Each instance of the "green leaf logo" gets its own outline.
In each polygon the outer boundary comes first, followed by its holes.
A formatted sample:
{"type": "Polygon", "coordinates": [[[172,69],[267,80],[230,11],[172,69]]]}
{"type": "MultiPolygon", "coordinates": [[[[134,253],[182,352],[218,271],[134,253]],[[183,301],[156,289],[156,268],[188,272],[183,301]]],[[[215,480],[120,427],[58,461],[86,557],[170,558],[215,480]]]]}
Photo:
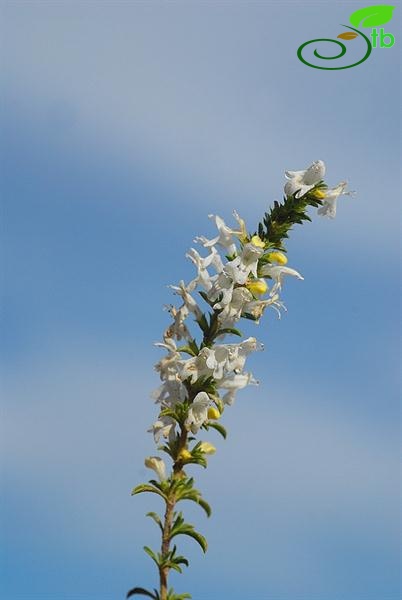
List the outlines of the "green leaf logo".
{"type": "Polygon", "coordinates": [[[357,10],[350,15],[350,23],[356,27],[364,27],[369,28],[379,26],[389,22],[392,18],[395,6],[387,5],[376,5],[357,10]]]}

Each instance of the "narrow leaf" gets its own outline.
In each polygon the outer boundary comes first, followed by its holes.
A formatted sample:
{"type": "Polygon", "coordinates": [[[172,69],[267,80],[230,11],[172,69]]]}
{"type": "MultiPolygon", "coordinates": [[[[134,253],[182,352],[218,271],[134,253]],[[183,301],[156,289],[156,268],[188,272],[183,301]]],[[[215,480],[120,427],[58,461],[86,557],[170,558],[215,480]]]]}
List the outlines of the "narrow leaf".
{"type": "Polygon", "coordinates": [[[159,568],[159,561],[157,556],[156,555],[149,547],[145,546],[143,548],[144,550],[151,558],[156,564],[159,568]]]}
{"type": "Polygon", "coordinates": [[[143,588],[137,587],[135,587],[128,592],[126,597],[127,599],[135,595],[141,595],[146,596],[155,600],[157,600],[157,596],[156,596],[150,592],[143,588]]]}
{"type": "Polygon", "coordinates": [[[141,484],[132,489],[131,495],[135,495],[141,493],[147,492],[154,493],[159,495],[166,500],[167,499],[164,493],[150,484],[141,484]]]}
{"type": "Polygon", "coordinates": [[[220,336],[218,335],[229,334],[235,335],[241,337],[242,337],[242,334],[238,329],[234,328],[224,328],[222,329],[221,329],[217,332],[216,337],[220,336]]]}
{"type": "Polygon", "coordinates": [[[173,535],[186,535],[193,538],[201,547],[204,553],[207,551],[207,542],[204,536],[197,532],[193,529],[192,528],[188,528],[180,531],[176,534],[173,535]]]}
{"type": "Polygon", "coordinates": [[[163,526],[160,518],[157,514],[157,513],[150,511],[152,512],[149,512],[145,515],[151,517],[160,528],[162,532],[163,530],[163,526]]]}
{"type": "Polygon", "coordinates": [[[206,424],[203,426],[207,429],[212,428],[219,432],[221,436],[225,439],[226,439],[227,435],[226,429],[219,423],[218,423],[214,421],[208,421],[208,424],[206,424]]]}

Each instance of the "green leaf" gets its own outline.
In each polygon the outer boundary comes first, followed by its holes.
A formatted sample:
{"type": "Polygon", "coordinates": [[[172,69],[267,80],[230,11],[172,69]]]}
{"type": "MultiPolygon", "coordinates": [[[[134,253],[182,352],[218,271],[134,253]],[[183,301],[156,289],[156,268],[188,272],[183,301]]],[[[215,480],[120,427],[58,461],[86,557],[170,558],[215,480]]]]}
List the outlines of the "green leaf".
{"type": "Polygon", "coordinates": [[[204,334],[208,332],[209,328],[209,326],[206,318],[204,314],[198,319],[196,319],[196,321],[200,327],[204,334]]]}
{"type": "Polygon", "coordinates": [[[165,494],[160,490],[152,485],[148,484],[141,484],[132,489],[131,495],[135,495],[141,493],[147,492],[154,493],[160,495],[164,500],[168,500],[165,494]]]}
{"type": "Polygon", "coordinates": [[[210,505],[202,498],[199,498],[197,502],[204,510],[208,517],[210,517],[212,512],[210,505]]]}
{"type": "Polygon", "coordinates": [[[183,564],[189,567],[189,563],[188,559],[180,555],[180,556],[175,557],[174,561],[178,564],[183,564]]]}
{"type": "Polygon", "coordinates": [[[207,551],[207,542],[204,536],[203,536],[199,533],[193,529],[194,528],[190,525],[186,528],[184,528],[179,531],[172,536],[173,537],[177,535],[186,535],[194,539],[201,547],[204,553],[207,551]]]}
{"type": "Polygon", "coordinates": [[[370,28],[379,26],[388,23],[392,18],[395,6],[381,4],[359,9],[351,14],[349,19],[352,25],[356,27],[361,27],[370,28]]]}
{"type": "Polygon", "coordinates": [[[202,426],[206,429],[212,428],[219,432],[224,439],[226,439],[227,435],[227,431],[226,430],[221,424],[214,421],[207,421],[209,422],[205,424],[202,426]]]}
{"type": "Polygon", "coordinates": [[[143,548],[144,550],[151,558],[156,564],[159,568],[159,564],[160,562],[157,556],[156,555],[149,547],[145,546],[143,548]]]}
{"type": "Polygon", "coordinates": [[[243,334],[237,329],[235,328],[224,328],[222,329],[221,329],[217,332],[216,337],[220,336],[218,335],[229,334],[235,335],[241,337],[242,337],[243,334]]]}
{"type": "Polygon", "coordinates": [[[186,535],[193,538],[201,547],[205,554],[207,548],[207,542],[205,538],[201,534],[197,532],[191,524],[185,523],[181,512],[179,512],[175,520],[171,529],[170,535],[170,539],[172,539],[178,535],[186,535]]]}
{"type": "Polygon", "coordinates": [[[186,353],[192,356],[196,356],[196,353],[193,351],[195,350],[188,345],[186,346],[181,346],[177,348],[177,351],[186,353]]]}
{"type": "Polygon", "coordinates": [[[128,592],[126,597],[127,599],[135,595],[141,595],[146,596],[155,600],[158,600],[158,596],[154,594],[143,588],[137,587],[135,587],[128,592]]]}
{"type": "Polygon", "coordinates": [[[175,594],[173,588],[170,588],[168,592],[167,600],[185,600],[190,599],[192,598],[190,594],[186,593],[180,594],[175,594]]]}
{"type": "Polygon", "coordinates": [[[254,321],[258,321],[258,318],[249,313],[242,313],[241,317],[246,319],[254,321]]]}
{"type": "Polygon", "coordinates": [[[149,512],[145,515],[151,517],[160,528],[162,532],[163,530],[163,526],[160,518],[157,514],[157,513],[150,511],[152,512],[149,512]]]}
{"type": "Polygon", "coordinates": [[[217,300],[211,301],[205,291],[200,291],[198,292],[207,304],[211,307],[217,302],[217,300]]]}

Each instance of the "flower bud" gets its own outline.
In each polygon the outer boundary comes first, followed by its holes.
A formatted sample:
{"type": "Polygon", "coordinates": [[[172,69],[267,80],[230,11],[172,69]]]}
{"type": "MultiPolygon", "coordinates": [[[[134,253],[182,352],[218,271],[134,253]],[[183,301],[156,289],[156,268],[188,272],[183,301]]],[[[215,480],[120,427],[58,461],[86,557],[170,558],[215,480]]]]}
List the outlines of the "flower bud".
{"type": "Polygon", "coordinates": [[[254,279],[256,280],[251,280],[247,282],[246,286],[249,291],[253,294],[256,295],[260,295],[264,294],[268,290],[268,286],[264,279],[254,279]]]}
{"type": "Polygon", "coordinates": [[[263,248],[265,247],[265,243],[258,235],[254,235],[251,239],[251,243],[255,246],[259,248],[263,248]]]}
{"type": "Polygon", "coordinates": [[[208,412],[207,413],[208,419],[215,420],[219,419],[221,415],[220,411],[216,408],[211,406],[211,407],[208,408],[208,412]]]}
{"type": "Polygon", "coordinates": [[[216,449],[211,443],[207,442],[202,442],[199,447],[199,450],[205,454],[214,454],[216,451],[216,449]]]}
{"type": "Polygon", "coordinates": [[[147,457],[144,462],[145,466],[155,471],[159,478],[161,482],[166,480],[166,467],[164,461],[159,457],[147,457]]]}
{"type": "Polygon", "coordinates": [[[311,195],[315,198],[320,199],[324,199],[326,196],[325,190],[321,189],[322,188],[318,188],[311,193],[311,195]]]}
{"type": "Polygon", "coordinates": [[[274,262],[280,265],[286,265],[288,261],[287,257],[281,252],[277,251],[268,254],[268,257],[271,262],[274,262]]]}
{"type": "Polygon", "coordinates": [[[178,456],[178,460],[185,461],[190,460],[192,457],[192,455],[190,451],[184,448],[179,452],[178,456]]]}

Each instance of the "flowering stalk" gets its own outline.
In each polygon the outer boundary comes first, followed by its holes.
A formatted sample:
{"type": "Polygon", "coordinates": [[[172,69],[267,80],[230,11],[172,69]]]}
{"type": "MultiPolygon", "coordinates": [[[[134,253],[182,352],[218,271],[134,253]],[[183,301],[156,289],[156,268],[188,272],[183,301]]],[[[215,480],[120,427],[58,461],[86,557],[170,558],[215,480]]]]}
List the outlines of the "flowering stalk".
{"type": "Polygon", "coordinates": [[[158,456],[145,458],[145,466],[155,471],[157,478],[133,488],[132,495],[145,492],[158,494],[166,505],[163,518],[152,511],[148,514],[161,530],[161,548],[157,553],[145,545],[144,550],[156,564],[159,575],[159,588],[151,591],[135,586],[126,596],[142,595],[157,600],[181,600],[192,597],[188,594],[176,594],[168,585],[168,576],[172,569],[181,573],[183,564],[188,566],[188,560],[177,553],[173,540],[179,535],[191,536],[206,552],[207,540],[188,523],[177,509],[178,503],[185,499],[194,501],[210,516],[210,506],[194,486],[194,479],[188,476],[185,469],[192,464],[207,467],[207,457],[216,451],[211,442],[198,440],[198,432],[213,429],[226,438],[226,431],[220,421],[226,406],[232,405],[237,391],[249,385],[258,383],[250,372],[244,370],[246,359],[251,352],[262,350],[263,346],[253,336],[238,342],[223,343],[227,336],[243,338],[242,334],[235,326],[242,317],[258,323],[267,307],[275,309],[279,316],[285,307],[280,299],[283,276],[288,275],[303,279],[297,271],[288,267],[284,241],[293,225],[310,219],[306,212],[309,206],[318,207],[318,214],[335,217],[337,197],[352,193],[345,192],[346,182],[342,182],[330,190],[324,182],[325,166],[322,161],[316,161],[304,171],[286,171],[285,197],[282,203],[275,202],[254,233],[249,233],[243,220],[234,212],[237,223],[236,229],[229,228],[219,216],[210,215],[219,231],[214,239],[199,237],[194,240],[210,252],[204,257],[192,247],[187,255],[197,269],[196,277],[186,285],[183,280],[171,289],[183,300],[179,307],[167,306],[172,322],[163,334],[163,341],[156,344],[168,353],[154,366],[163,383],[152,395],[159,408],[158,418],[151,428],[158,450],[167,454],[173,463],[168,475],[164,460],[158,456]],[[186,321],[191,315],[200,332],[200,336],[194,335],[186,321]],[[207,311],[202,309],[195,298],[196,291],[208,307],[207,311]]]}

